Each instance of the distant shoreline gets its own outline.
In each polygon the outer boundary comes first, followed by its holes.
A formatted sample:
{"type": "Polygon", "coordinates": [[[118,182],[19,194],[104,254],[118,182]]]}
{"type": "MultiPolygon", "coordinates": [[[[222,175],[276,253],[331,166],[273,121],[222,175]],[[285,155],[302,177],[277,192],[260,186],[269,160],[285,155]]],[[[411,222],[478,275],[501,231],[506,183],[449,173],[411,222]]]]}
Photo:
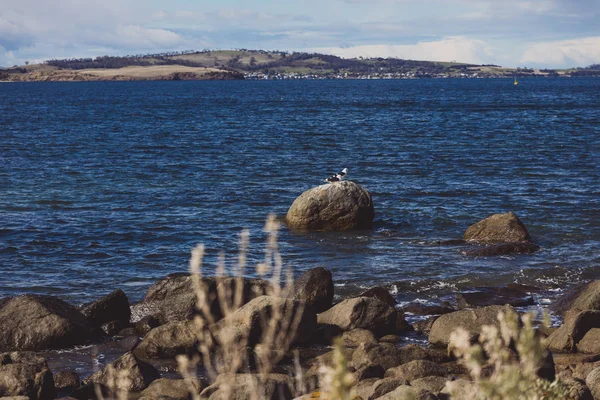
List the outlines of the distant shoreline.
{"type": "Polygon", "coordinates": [[[170,52],[166,53],[128,56],[101,56],[93,58],[50,60],[40,64],[29,64],[0,69],[0,81],[125,81],[148,80],[288,80],[349,79],[408,79],[431,78],[504,78],[600,76],[600,65],[593,65],[588,67],[558,70],[553,69],[509,68],[491,64],[479,65],[459,62],[425,61],[390,58],[369,58],[347,59],[326,54],[276,51],[250,50],[234,50],[170,52]]]}

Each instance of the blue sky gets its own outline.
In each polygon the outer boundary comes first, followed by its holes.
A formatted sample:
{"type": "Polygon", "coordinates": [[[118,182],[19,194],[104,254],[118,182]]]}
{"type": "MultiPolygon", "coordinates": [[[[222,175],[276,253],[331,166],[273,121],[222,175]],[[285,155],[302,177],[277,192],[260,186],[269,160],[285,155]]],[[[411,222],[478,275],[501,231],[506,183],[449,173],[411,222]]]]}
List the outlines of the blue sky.
{"type": "Polygon", "coordinates": [[[315,51],[349,57],[394,57],[428,60],[492,63],[510,67],[532,67],[563,68],[600,63],[600,0],[316,0],[294,1],[257,0],[253,1],[231,0],[0,0],[0,66],[9,66],[55,58],[135,54],[190,49],[228,49],[239,48],[296,51],[315,51]]]}

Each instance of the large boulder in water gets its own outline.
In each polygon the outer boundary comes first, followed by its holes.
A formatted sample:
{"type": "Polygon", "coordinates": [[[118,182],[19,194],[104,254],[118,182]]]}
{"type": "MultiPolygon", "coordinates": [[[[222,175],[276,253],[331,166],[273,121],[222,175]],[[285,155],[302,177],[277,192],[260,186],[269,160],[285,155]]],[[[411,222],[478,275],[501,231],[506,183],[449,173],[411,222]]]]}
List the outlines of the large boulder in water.
{"type": "Polygon", "coordinates": [[[494,214],[468,227],[464,234],[464,240],[485,243],[506,243],[525,242],[530,240],[530,236],[525,226],[513,212],[501,214],[494,214]]]}
{"type": "Polygon", "coordinates": [[[363,229],[372,227],[374,216],[374,209],[371,194],[361,186],[351,181],[343,181],[318,186],[304,192],[294,201],[287,213],[286,220],[288,226],[294,229],[324,231],[339,231],[353,229],[363,229]]]}
{"type": "Polygon", "coordinates": [[[106,323],[113,321],[118,321],[123,325],[129,324],[131,314],[129,301],[126,295],[121,289],[117,289],[104,297],[86,305],[82,306],[80,310],[95,326],[99,327],[106,323]]]}
{"type": "Polygon", "coordinates": [[[98,331],[92,325],[87,318],[74,307],[53,296],[31,295],[24,295],[0,300],[0,351],[29,350],[39,350],[70,347],[77,344],[82,344],[93,338],[98,331]]]}

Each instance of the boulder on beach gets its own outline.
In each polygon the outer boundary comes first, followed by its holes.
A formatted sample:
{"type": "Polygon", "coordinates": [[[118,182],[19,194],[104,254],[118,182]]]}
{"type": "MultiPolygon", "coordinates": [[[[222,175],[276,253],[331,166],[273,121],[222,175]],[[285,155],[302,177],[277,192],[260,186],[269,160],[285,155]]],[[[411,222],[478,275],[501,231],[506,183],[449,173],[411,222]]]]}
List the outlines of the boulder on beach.
{"type": "Polygon", "coordinates": [[[322,325],[336,325],[344,331],[360,328],[371,330],[377,336],[382,336],[395,333],[396,329],[397,313],[395,309],[382,301],[372,297],[358,297],[345,300],[337,304],[328,310],[318,315],[317,322],[322,325]]]}
{"type": "Polygon", "coordinates": [[[109,322],[117,321],[121,323],[121,326],[125,326],[129,324],[131,313],[129,302],[127,297],[121,289],[117,289],[109,294],[91,303],[85,305],[80,308],[81,313],[87,317],[97,328],[109,322]]]}
{"type": "Polygon", "coordinates": [[[55,398],[56,392],[52,373],[50,371],[44,358],[29,352],[14,352],[8,353],[0,354],[0,397],[25,396],[30,399],[39,400],[50,400],[55,398]]]}
{"type": "Polygon", "coordinates": [[[225,277],[202,277],[200,281],[205,293],[206,305],[197,304],[197,297],[191,275],[187,273],[174,273],[163,278],[149,288],[143,301],[132,306],[132,321],[137,322],[147,316],[152,316],[161,324],[178,321],[190,320],[196,315],[205,315],[205,306],[209,310],[212,320],[217,321],[223,317],[222,310],[225,303],[230,307],[233,303],[233,296],[239,289],[242,294],[240,304],[244,304],[252,299],[269,292],[270,282],[261,279],[225,277]],[[219,293],[231,293],[231,298],[223,299],[219,298],[219,293]]]}
{"type": "Polygon", "coordinates": [[[92,375],[83,381],[84,384],[95,383],[103,385],[108,387],[112,387],[129,392],[138,392],[143,390],[155,380],[159,378],[160,374],[156,368],[150,364],[139,359],[132,353],[128,352],[92,375]]]}
{"type": "Polygon", "coordinates": [[[164,358],[173,357],[179,354],[189,354],[195,352],[197,340],[197,336],[195,332],[197,328],[193,321],[178,321],[165,324],[150,330],[139,344],[134,350],[135,355],[142,358],[164,358]]]}
{"type": "Polygon", "coordinates": [[[174,379],[160,378],[155,380],[145,389],[140,394],[141,398],[154,399],[183,400],[187,400],[194,397],[194,395],[199,395],[200,389],[194,381],[190,380],[187,382],[183,379],[174,379]],[[190,388],[194,387],[194,393],[190,394],[190,388]]]}
{"type": "Polygon", "coordinates": [[[99,333],[85,316],[74,307],[56,297],[40,295],[24,295],[15,297],[2,299],[0,303],[0,351],[29,350],[42,350],[56,348],[64,348],[87,342],[99,333]]]}
{"type": "Polygon", "coordinates": [[[591,329],[596,328],[600,328],[600,311],[591,311],[575,312],[567,315],[563,324],[546,339],[549,350],[559,352],[575,352],[578,344],[591,329]]]}
{"type": "Polygon", "coordinates": [[[291,228],[300,230],[321,231],[340,231],[354,229],[366,229],[372,227],[374,216],[374,209],[371,194],[361,186],[351,181],[341,181],[317,186],[302,193],[293,203],[287,212],[286,219],[287,225],[291,228]]]}
{"type": "Polygon", "coordinates": [[[331,307],[334,295],[334,286],[331,271],[322,267],[317,267],[309,270],[302,274],[294,281],[293,292],[293,298],[302,301],[307,305],[311,307],[318,313],[325,311],[331,307]]]}
{"type": "Polygon", "coordinates": [[[518,317],[518,312],[510,305],[500,306],[494,305],[477,309],[458,311],[442,315],[434,321],[429,334],[429,343],[436,345],[447,346],[449,342],[451,333],[460,327],[464,329],[473,337],[479,336],[482,326],[489,325],[499,327],[498,315],[500,312],[513,314],[513,316],[518,317]]]}
{"type": "Polygon", "coordinates": [[[501,214],[494,214],[468,227],[464,234],[464,240],[485,243],[507,243],[526,242],[531,240],[530,236],[526,228],[516,215],[512,212],[501,214]]]}
{"type": "Polygon", "coordinates": [[[252,300],[231,314],[216,323],[218,342],[225,344],[230,342],[237,343],[245,337],[248,346],[253,346],[261,341],[266,328],[270,326],[271,321],[275,323],[275,332],[277,336],[285,335],[292,339],[290,343],[301,344],[310,342],[317,330],[317,316],[314,310],[301,301],[270,296],[261,296],[252,300]]]}

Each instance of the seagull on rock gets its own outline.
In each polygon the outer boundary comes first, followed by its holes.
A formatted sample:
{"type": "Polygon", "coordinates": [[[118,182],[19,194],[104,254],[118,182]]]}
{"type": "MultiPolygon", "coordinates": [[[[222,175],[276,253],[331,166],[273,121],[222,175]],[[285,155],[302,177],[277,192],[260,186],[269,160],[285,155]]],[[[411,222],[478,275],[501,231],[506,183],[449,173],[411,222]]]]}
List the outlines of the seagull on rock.
{"type": "Polygon", "coordinates": [[[348,169],[346,168],[345,167],[342,171],[337,174],[335,174],[330,177],[325,179],[324,181],[330,183],[342,181],[342,180],[345,176],[347,173],[348,169]]]}

